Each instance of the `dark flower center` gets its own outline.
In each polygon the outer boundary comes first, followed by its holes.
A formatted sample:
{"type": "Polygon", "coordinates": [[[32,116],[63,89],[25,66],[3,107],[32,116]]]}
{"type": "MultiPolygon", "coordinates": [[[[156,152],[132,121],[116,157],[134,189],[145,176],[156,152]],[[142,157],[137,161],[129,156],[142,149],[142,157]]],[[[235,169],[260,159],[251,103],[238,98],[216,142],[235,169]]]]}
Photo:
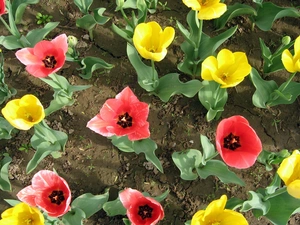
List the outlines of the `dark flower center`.
{"type": "Polygon", "coordinates": [[[223,147],[231,150],[234,150],[240,147],[241,147],[240,141],[239,140],[239,136],[236,136],[231,133],[229,135],[224,138],[224,143],[223,147]]]}
{"type": "Polygon", "coordinates": [[[146,204],[147,205],[141,206],[139,206],[139,208],[138,215],[141,216],[141,217],[143,220],[147,218],[151,218],[152,216],[152,214],[153,208],[152,208],[146,204]]]}
{"type": "Polygon", "coordinates": [[[46,56],[44,60],[42,60],[46,68],[50,68],[53,69],[57,63],[57,62],[54,56],[46,56]]]}
{"type": "Polygon", "coordinates": [[[132,125],[132,118],[127,112],[122,115],[120,115],[118,116],[118,120],[117,124],[121,126],[123,128],[131,127],[132,125]]]}
{"type": "Polygon", "coordinates": [[[64,191],[58,191],[57,190],[53,191],[48,197],[50,198],[51,203],[53,203],[59,205],[65,200],[65,198],[63,192],[64,191]]]}

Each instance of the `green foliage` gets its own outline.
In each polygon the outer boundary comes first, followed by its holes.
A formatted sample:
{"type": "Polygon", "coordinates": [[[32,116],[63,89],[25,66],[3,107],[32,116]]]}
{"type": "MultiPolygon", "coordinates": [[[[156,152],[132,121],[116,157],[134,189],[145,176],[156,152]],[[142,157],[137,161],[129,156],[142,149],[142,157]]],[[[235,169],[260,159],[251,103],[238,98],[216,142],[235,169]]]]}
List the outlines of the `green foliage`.
{"type": "Polygon", "coordinates": [[[149,138],[136,141],[130,141],[127,136],[118,137],[113,135],[110,139],[112,140],[112,144],[118,148],[120,150],[126,152],[134,152],[137,154],[144,153],[147,160],[148,161],[152,163],[159,171],[163,173],[163,168],[160,161],[155,154],[155,150],[157,149],[157,145],[154,141],[149,138]]]}
{"type": "Polygon", "coordinates": [[[16,129],[12,126],[11,125],[5,118],[1,117],[0,118],[0,140],[3,139],[11,139],[12,136],[15,131],[16,133],[16,129]]]}
{"type": "Polygon", "coordinates": [[[113,65],[108,63],[103,60],[104,59],[89,56],[84,58],[80,61],[81,66],[82,66],[79,70],[83,71],[82,72],[80,75],[81,77],[85,79],[89,79],[92,77],[92,73],[96,70],[101,69],[110,70],[115,66],[113,65]]]}
{"type": "Polygon", "coordinates": [[[11,191],[11,186],[8,175],[8,169],[9,165],[12,160],[12,158],[6,153],[2,155],[4,156],[0,162],[0,190],[7,191],[11,191]]]}
{"type": "Polygon", "coordinates": [[[37,22],[37,24],[43,24],[43,25],[49,22],[50,22],[53,17],[50,15],[46,15],[48,14],[43,15],[42,13],[38,12],[36,16],[37,22]]]}
{"type": "Polygon", "coordinates": [[[13,1],[12,2],[12,14],[14,18],[16,24],[19,24],[21,22],[24,12],[26,8],[29,4],[34,4],[39,3],[39,0],[15,0],[13,1]]]}
{"type": "Polygon", "coordinates": [[[212,159],[218,154],[213,146],[210,142],[205,136],[201,135],[200,137],[203,150],[203,155],[199,150],[195,149],[188,149],[184,151],[180,152],[173,152],[172,157],[173,161],[180,171],[180,177],[185,180],[195,180],[198,176],[203,179],[205,179],[209,176],[215,176],[219,178],[223,183],[234,183],[243,186],[245,185],[244,181],[239,178],[234,172],[228,170],[228,167],[221,161],[212,159]]]}
{"type": "Polygon", "coordinates": [[[225,88],[220,88],[221,85],[217,83],[214,81],[208,81],[204,80],[203,82],[202,80],[202,85],[198,93],[198,97],[200,102],[208,111],[206,115],[206,117],[207,121],[211,121],[214,119],[219,119],[223,111],[228,98],[227,89],[225,88]]]}
{"type": "Polygon", "coordinates": [[[279,152],[271,152],[264,150],[261,152],[257,159],[257,161],[265,165],[267,171],[271,171],[273,168],[272,164],[273,165],[276,164],[280,164],[286,157],[290,156],[290,153],[285,149],[284,149],[279,152]]]}
{"type": "Polygon", "coordinates": [[[89,9],[93,2],[93,0],[74,0],[75,5],[78,7],[83,14],[88,14],[89,9]]]}

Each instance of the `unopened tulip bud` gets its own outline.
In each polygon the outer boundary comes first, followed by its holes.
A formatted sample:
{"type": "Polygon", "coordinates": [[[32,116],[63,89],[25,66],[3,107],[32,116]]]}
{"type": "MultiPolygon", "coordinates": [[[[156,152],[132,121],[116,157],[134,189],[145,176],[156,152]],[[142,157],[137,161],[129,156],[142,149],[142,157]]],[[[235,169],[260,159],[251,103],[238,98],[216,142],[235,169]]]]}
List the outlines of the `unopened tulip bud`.
{"type": "Polygon", "coordinates": [[[282,39],[282,44],[287,45],[289,44],[291,40],[290,36],[284,36],[282,39]]]}
{"type": "Polygon", "coordinates": [[[67,39],[68,41],[68,46],[72,48],[76,46],[78,42],[78,39],[74,36],[70,35],[70,37],[69,35],[67,39]]]}

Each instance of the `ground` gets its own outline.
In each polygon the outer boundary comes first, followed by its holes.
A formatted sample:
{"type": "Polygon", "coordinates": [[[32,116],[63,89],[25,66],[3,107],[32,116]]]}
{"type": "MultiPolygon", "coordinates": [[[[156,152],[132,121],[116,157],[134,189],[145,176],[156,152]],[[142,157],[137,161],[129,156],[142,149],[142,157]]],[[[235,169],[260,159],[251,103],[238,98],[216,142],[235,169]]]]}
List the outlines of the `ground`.
{"type": "MultiPolygon", "coordinates": [[[[159,195],[168,189],[170,193],[164,202],[165,219],[158,224],[182,225],[198,210],[206,207],[208,203],[224,194],[229,198],[233,196],[246,199],[248,190],[255,190],[259,187],[265,187],[269,184],[276,169],[266,173],[265,167],[258,163],[249,169],[239,170],[231,169],[246,182],[246,186],[225,185],[213,177],[191,181],[181,180],[179,171],[175,166],[171,157],[172,153],[189,148],[200,149],[200,134],[206,135],[214,144],[216,127],[219,121],[207,122],[205,118],[206,111],[196,96],[191,98],[176,95],[167,103],[161,102],[157,97],[149,95],[138,85],[136,73],[126,56],[126,42],[111,30],[111,24],[120,22],[121,14],[114,11],[116,2],[107,0],[95,1],[91,8],[105,7],[107,16],[112,18],[105,26],[98,26],[94,31],[94,41],[90,41],[87,32],[75,26],[75,19],[83,16],[72,1],[41,0],[39,5],[32,5],[27,8],[21,27],[25,31],[37,27],[35,17],[37,12],[54,16],[52,21],[60,21],[59,25],[47,38],[53,38],[62,33],[76,36],[79,40],[79,51],[82,56],[97,56],[114,65],[111,71],[96,71],[90,80],[83,80],[79,75],[78,66],[68,61],[59,74],[67,77],[71,84],[93,84],[92,88],[76,93],[76,100],[75,104],[51,115],[47,120],[52,128],[65,131],[69,136],[65,152],[61,158],[55,159],[50,156],[43,160],[33,173],[26,174],[25,167],[35,151],[30,148],[28,153],[18,150],[21,146],[28,143],[33,131],[20,131],[10,140],[0,142],[0,153],[8,152],[13,159],[10,168],[10,177],[13,188],[12,192],[1,192],[0,212],[8,206],[2,199],[7,198],[16,199],[15,194],[21,189],[29,184],[33,174],[40,169],[56,169],[60,175],[68,181],[74,198],[84,193],[103,194],[106,188],[111,188],[111,199],[116,198],[118,191],[128,187],[148,192],[153,196],[159,195]],[[112,98],[128,85],[136,94],[140,100],[151,104],[149,117],[151,137],[158,145],[157,155],[161,161],[164,169],[164,175],[158,171],[146,161],[143,155],[122,152],[115,148],[108,139],[97,134],[86,128],[87,122],[98,113],[106,99],[112,98]]],[[[246,117],[261,139],[265,150],[276,152],[285,149],[291,150],[299,148],[300,114],[300,103],[299,99],[290,105],[282,105],[267,109],[255,108],[251,99],[255,88],[247,77],[241,84],[228,90],[229,98],[221,118],[239,115],[246,117]]],[[[268,45],[279,46],[282,35],[289,35],[294,39],[300,34],[299,18],[284,18],[276,21],[270,31],[264,32],[255,27],[253,31],[248,16],[242,16],[234,19],[228,26],[238,24],[239,28],[235,35],[222,46],[234,51],[245,51],[249,59],[250,64],[259,70],[263,69],[258,37],[262,38],[268,45]]],[[[17,98],[29,93],[37,95],[46,106],[52,98],[51,88],[28,74],[21,63],[15,57],[13,51],[3,50],[5,58],[5,71],[8,83],[18,90],[17,98]]],[[[185,17],[189,10],[181,1],[168,1],[169,10],[160,9],[154,14],[149,16],[149,20],[158,21],[162,26],[171,25],[175,27],[176,19],[185,24],[185,17]]],[[[169,49],[167,57],[161,62],[156,64],[158,72],[162,75],[171,72],[179,72],[176,67],[183,57],[180,47],[182,39],[177,28],[176,31],[177,37],[169,49]]],[[[85,225],[111,224],[123,224],[122,217],[108,217],[101,211],[84,222],[85,225]]],[[[244,214],[251,225],[271,224],[263,218],[259,221],[249,212],[244,214]]],[[[267,79],[273,79],[279,82],[285,81],[290,74],[281,71],[270,75],[267,79]]],[[[213,35],[217,33],[213,31],[213,23],[206,21],[204,25],[204,31],[213,35]]],[[[290,6],[298,1],[272,1],[280,6],[290,6]]],[[[290,219],[289,225],[300,224],[299,214],[290,219]]],[[[183,74],[181,79],[190,79],[183,74]]],[[[296,76],[295,81],[299,82],[300,78],[296,76]]],[[[230,4],[236,1],[225,1],[230,4]]],[[[253,1],[242,1],[249,4],[253,1]]]]}

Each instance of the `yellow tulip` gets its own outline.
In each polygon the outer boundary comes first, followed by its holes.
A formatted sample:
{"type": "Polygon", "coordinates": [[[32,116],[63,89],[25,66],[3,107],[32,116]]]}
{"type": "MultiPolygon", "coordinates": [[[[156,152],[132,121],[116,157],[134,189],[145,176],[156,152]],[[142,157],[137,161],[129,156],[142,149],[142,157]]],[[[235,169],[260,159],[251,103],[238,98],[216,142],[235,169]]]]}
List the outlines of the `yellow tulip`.
{"type": "Polygon", "coordinates": [[[185,5],[193,10],[198,11],[198,19],[203,20],[209,20],[213,19],[218,18],[226,12],[227,8],[226,4],[222,3],[220,3],[220,0],[182,0],[185,5]]]}
{"type": "Polygon", "coordinates": [[[287,187],[287,192],[292,196],[296,198],[300,199],[300,153],[298,150],[294,150],[291,156],[290,156],[283,160],[278,169],[277,172],[280,177],[283,181],[287,187]]]}
{"type": "Polygon", "coordinates": [[[43,120],[45,116],[44,109],[38,98],[37,99],[34,95],[28,94],[19,99],[17,99],[9,101],[6,105],[2,110],[2,113],[6,120],[13,126],[18,129],[23,130],[28,130],[33,126],[43,120]]]}
{"type": "Polygon", "coordinates": [[[284,66],[287,71],[291,73],[300,72],[300,36],[298,36],[295,41],[294,46],[294,55],[287,49],[286,49],[283,51],[281,59],[284,66]]]}
{"type": "Polygon", "coordinates": [[[28,205],[24,203],[19,203],[13,207],[6,210],[1,214],[2,219],[0,221],[0,225],[44,225],[44,217],[40,211],[36,208],[35,207],[31,207],[28,205]]]}
{"type": "Polygon", "coordinates": [[[234,210],[225,209],[225,207],[227,200],[227,196],[223,194],[220,199],[212,201],[207,207],[205,210],[201,210],[194,214],[191,221],[191,225],[219,225],[223,224],[238,225],[248,225],[248,223],[244,216],[240,213],[233,211],[234,210]]]}
{"type": "Polygon", "coordinates": [[[251,67],[248,61],[245,53],[241,52],[236,52],[232,53],[229,49],[223,49],[218,53],[217,57],[211,56],[207,57],[202,63],[202,67],[201,74],[202,79],[210,81],[213,80],[218,83],[221,84],[221,88],[233,87],[243,81],[246,76],[250,73],[251,67]]]}
{"type": "Polygon", "coordinates": [[[173,40],[175,36],[175,30],[171,27],[167,27],[163,30],[157,22],[153,21],[154,22],[142,23],[137,25],[134,31],[133,39],[133,43],[135,47],[139,53],[143,58],[148,59],[155,61],[161,61],[166,56],[167,52],[167,48],[173,40]]]}

